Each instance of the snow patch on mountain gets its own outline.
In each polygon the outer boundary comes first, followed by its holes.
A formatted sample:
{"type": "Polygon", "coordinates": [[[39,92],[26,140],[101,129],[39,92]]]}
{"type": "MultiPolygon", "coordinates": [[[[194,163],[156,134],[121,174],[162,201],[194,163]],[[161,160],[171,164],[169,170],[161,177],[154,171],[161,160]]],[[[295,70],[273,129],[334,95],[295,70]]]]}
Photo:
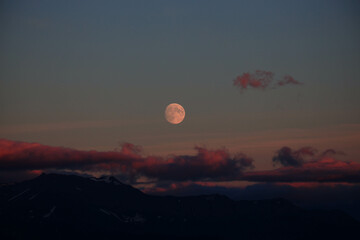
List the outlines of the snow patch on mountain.
{"type": "Polygon", "coordinates": [[[43,216],[43,218],[47,218],[55,211],[56,207],[57,206],[53,206],[49,212],[43,216]]]}
{"type": "Polygon", "coordinates": [[[10,201],[11,201],[19,197],[25,193],[31,190],[29,188],[20,193],[14,196],[7,200],[10,201]]]}
{"type": "Polygon", "coordinates": [[[29,199],[29,200],[33,200],[39,193],[35,193],[37,194],[33,194],[29,199]]]}
{"type": "Polygon", "coordinates": [[[127,223],[142,223],[146,221],[146,219],[144,217],[137,213],[136,214],[135,216],[131,216],[121,215],[121,217],[119,217],[119,215],[109,210],[107,210],[102,208],[98,209],[103,213],[109,216],[112,216],[119,220],[119,221],[127,223]]]}

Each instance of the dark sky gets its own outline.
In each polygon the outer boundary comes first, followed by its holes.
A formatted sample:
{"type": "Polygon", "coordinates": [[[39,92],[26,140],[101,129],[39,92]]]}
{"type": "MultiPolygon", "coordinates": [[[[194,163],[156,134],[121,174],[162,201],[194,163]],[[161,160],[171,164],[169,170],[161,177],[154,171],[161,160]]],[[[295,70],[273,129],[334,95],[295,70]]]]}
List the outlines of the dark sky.
{"type": "Polygon", "coordinates": [[[360,155],[360,80],[360,1],[102,1],[30,1],[0,1],[0,139],[0,166],[10,171],[73,170],[83,173],[89,171],[121,173],[125,165],[131,177],[153,178],[166,181],[192,181],[213,180],[222,186],[241,186],[255,180],[274,181],[273,176],[281,173],[281,182],[292,174],[300,177],[295,181],[319,181],[319,175],[330,181],[328,176],[339,170],[336,182],[353,182],[351,168],[359,171],[360,155]],[[165,106],[174,102],[181,104],[186,112],[185,121],[178,125],[170,125],[164,118],[165,106]],[[119,153],[124,142],[141,146],[141,153],[134,151],[119,153]],[[312,167],[322,168],[310,179],[301,173],[312,167]],[[292,149],[281,161],[273,161],[273,156],[283,157],[283,146],[292,149]],[[343,153],[329,156],[320,155],[329,148],[343,153]],[[304,152],[304,146],[319,149],[313,156],[304,152]],[[235,173],[249,170],[257,173],[239,176],[235,173]],[[127,158],[134,160],[131,164],[115,162],[127,158]],[[44,156],[36,159],[36,164],[31,156],[44,156]],[[86,162],[89,157],[96,163],[86,162]],[[272,77],[263,79],[265,73],[272,77]],[[99,151],[94,154],[88,150],[99,151]],[[52,164],[45,163],[47,158],[52,164]]]}

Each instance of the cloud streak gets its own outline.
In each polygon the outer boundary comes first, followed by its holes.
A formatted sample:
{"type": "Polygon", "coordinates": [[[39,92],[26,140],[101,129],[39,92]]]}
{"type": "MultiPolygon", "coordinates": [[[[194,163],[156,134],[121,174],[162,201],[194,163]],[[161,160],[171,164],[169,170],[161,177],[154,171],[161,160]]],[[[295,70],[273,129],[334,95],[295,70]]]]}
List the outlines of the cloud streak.
{"type": "Polygon", "coordinates": [[[352,161],[346,161],[348,162],[338,160],[331,158],[327,157],[320,160],[316,160],[303,163],[301,166],[288,166],[279,168],[274,170],[264,171],[245,172],[239,179],[254,182],[339,182],[360,183],[360,164],[356,162],[352,161]]]}
{"type": "Polygon", "coordinates": [[[236,77],[233,81],[233,85],[239,88],[241,91],[246,90],[251,88],[258,89],[262,89],[264,90],[268,88],[274,88],[283,86],[291,84],[293,85],[297,85],[302,84],[291,76],[290,75],[286,75],[283,77],[279,79],[275,79],[275,75],[273,72],[260,70],[256,70],[253,74],[248,72],[244,73],[241,75],[236,77]]]}
{"type": "Polygon", "coordinates": [[[278,163],[283,166],[274,170],[264,171],[256,171],[243,173],[239,180],[244,180],[254,182],[337,182],[360,183],[360,163],[352,161],[343,161],[335,159],[334,156],[339,155],[344,155],[343,152],[332,149],[328,149],[322,152],[318,153],[318,150],[311,147],[303,147],[297,150],[294,150],[286,146],[278,150],[272,160],[274,164],[278,163]]]}
{"type": "Polygon", "coordinates": [[[105,152],[93,151],[82,151],[61,147],[53,147],[39,144],[4,140],[0,140],[0,169],[10,171],[55,169],[72,170],[95,171],[107,171],[113,173],[122,173],[134,180],[143,176],[154,179],[163,180],[177,180],[175,181],[206,179],[229,179],[234,178],[240,175],[242,171],[253,166],[253,160],[244,154],[240,153],[232,155],[225,149],[210,150],[200,147],[195,147],[197,155],[188,155],[170,156],[165,158],[156,156],[142,156],[140,147],[127,143],[123,144],[120,151],[105,152]]]}
{"type": "Polygon", "coordinates": [[[304,147],[294,151],[288,147],[284,147],[277,151],[273,159],[273,163],[280,163],[281,167],[273,170],[263,171],[247,171],[253,167],[253,159],[242,153],[232,154],[225,148],[212,150],[201,147],[195,147],[196,155],[172,155],[167,157],[151,156],[143,156],[140,147],[129,143],[124,143],[119,151],[102,152],[98,151],[82,151],[61,147],[53,147],[40,144],[12,141],[2,139],[0,143],[0,174],[6,172],[44,170],[70,170],[88,172],[106,172],[117,175],[121,175],[133,182],[143,177],[150,180],[183,182],[184,181],[231,181],[235,180],[257,182],[339,182],[360,183],[360,163],[352,161],[342,161],[335,159],[334,155],[344,153],[330,149],[320,153],[311,147],[304,147]]]}

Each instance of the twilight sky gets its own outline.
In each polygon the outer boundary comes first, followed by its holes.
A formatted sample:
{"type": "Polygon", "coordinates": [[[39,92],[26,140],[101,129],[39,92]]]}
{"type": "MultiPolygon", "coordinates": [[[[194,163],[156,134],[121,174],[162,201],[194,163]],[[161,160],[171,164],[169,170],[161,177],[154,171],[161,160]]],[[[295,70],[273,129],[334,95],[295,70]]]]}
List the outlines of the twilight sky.
{"type": "Polygon", "coordinates": [[[308,146],[319,149],[319,154],[327,149],[342,150],[341,159],[360,163],[360,80],[360,1],[208,1],[132,1],[1,1],[0,6],[0,138],[10,141],[33,142],[48,146],[59,146],[80,150],[112,151],[121,149],[120,144],[126,142],[142,146],[142,154],[165,157],[169,154],[184,155],[202,154],[195,146],[210,149],[226,148],[232,153],[241,152],[254,159],[253,164],[257,171],[273,169],[273,157],[284,145],[296,150],[308,146]],[[256,75],[256,70],[272,72],[276,83],[288,75],[300,83],[259,89],[250,87],[243,89],[232,84],[245,73],[256,75]],[[179,125],[171,125],[164,120],[164,108],[173,101],[180,104],[186,109],[186,119],[179,125]]]}

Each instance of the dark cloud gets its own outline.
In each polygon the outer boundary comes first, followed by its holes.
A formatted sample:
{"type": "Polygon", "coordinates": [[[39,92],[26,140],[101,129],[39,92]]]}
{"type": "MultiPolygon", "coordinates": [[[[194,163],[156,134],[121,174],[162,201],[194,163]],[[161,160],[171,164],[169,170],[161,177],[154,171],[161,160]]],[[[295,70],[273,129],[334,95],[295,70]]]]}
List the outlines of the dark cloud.
{"type": "Polygon", "coordinates": [[[191,155],[171,156],[166,158],[155,156],[142,156],[140,147],[127,143],[123,144],[120,151],[103,152],[95,151],[82,151],[61,147],[54,147],[33,143],[20,142],[7,140],[0,140],[0,170],[5,171],[40,170],[50,169],[65,170],[100,171],[106,171],[113,174],[120,173],[124,174],[134,180],[142,176],[162,180],[174,180],[178,181],[204,179],[230,179],[238,177],[242,171],[253,166],[253,160],[244,154],[240,153],[232,156],[226,149],[210,150],[196,146],[197,155],[191,155]]]}
{"type": "Polygon", "coordinates": [[[273,160],[275,163],[279,163],[283,166],[274,170],[262,171],[245,171],[253,167],[253,159],[242,153],[230,154],[227,149],[210,150],[202,147],[195,147],[196,155],[175,155],[166,157],[152,156],[142,156],[140,147],[127,143],[123,144],[119,151],[100,152],[96,151],[82,151],[61,147],[54,147],[33,143],[19,142],[7,140],[0,140],[0,179],[4,179],[6,174],[15,172],[33,174],[40,170],[71,170],[91,173],[97,172],[120,175],[124,178],[128,178],[130,182],[135,182],[141,177],[145,177],[150,180],[163,181],[176,181],[174,182],[203,180],[214,181],[221,181],[242,180],[256,182],[360,182],[360,164],[352,161],[347,162],[334,159],[333,155],[340,152],[330,149],[318,154],[316,150],[310,147],[306,147],[295,150],[285,146],[279,150],[273,160]]]}
{"type": "Polygon", "coordinates": [[[245,180],[255,182],[341,182],[360,183],[360,163],[352,161],[342,161],[327,157],[320,160],[316,160],[305,162],[300,166],[288,166],[279,168],[274,170],[264,171],[245,172],[241,177],[241,180],[245,180]]]}
{"type": "Polygon", "coordinates": [[[328,149],[318,154],[318,150],[314,148],[310,147],[303,147],[297,150],[294,150],[289,147],[285,146],[276,152],[276,154],[272,159],[274,164],[278,163],[285,167],[288,166],[293,166],[298,167],[303,165],[306,161],[310,159],[312,161],[318,161],[323,159],[327,157],[332,157],[336,155],[345,155],[345,153],[341,151],[339,151],[332,149],[328,149]]]}
{"type": "Polygon", "coordinates": [[[180,181],[202,179],[231,179],[240,175],[243,170],[252,166],[253,160],[244,154],[240,153],[232,157],[226,149],[210,150],[199,147],[195,147],[197,154],[193,156],[186,155],[167,157],[169,158],[147,157],[136,163],[135,168],[137,172],[145,176],[162,180],[175,180],[180,181]]]}
{"type": "Polygon", "coordinates": [[[325,150],[325,151],[321,153],[320,157],[322,158],[323,157],[338,155],[347,155],[344,152],[335,150],[333,149],[329,149],[325,150]]]}
{"type": "Polygon", "coordinates": [[[279,150],[278,150],[276,155],[272,159],[275,164],[279,163],[284,166],[301,166],[304,162],[306,157],[310,156],[314,156],[317,151],[316,149],[309,147],[304,147],[294,151],[289,147],[284,146],[279,150]]]}
{"type": "Polygon", "coordinates": [[[293,84],[297,85],[301,84],[300,82],[295,80],[292,76],[288,75],[285,76],[280,79],[276,79],[274,78],[275,74],[269,71],[257,70],[253,73],[244,73],[241,75],[236,77],[233,81],[233,85],[237,87],[241,90],[245,90],[249,88],[260,89],[274,88],[280,86],[288,85],[289,84],[293,84]]]}

